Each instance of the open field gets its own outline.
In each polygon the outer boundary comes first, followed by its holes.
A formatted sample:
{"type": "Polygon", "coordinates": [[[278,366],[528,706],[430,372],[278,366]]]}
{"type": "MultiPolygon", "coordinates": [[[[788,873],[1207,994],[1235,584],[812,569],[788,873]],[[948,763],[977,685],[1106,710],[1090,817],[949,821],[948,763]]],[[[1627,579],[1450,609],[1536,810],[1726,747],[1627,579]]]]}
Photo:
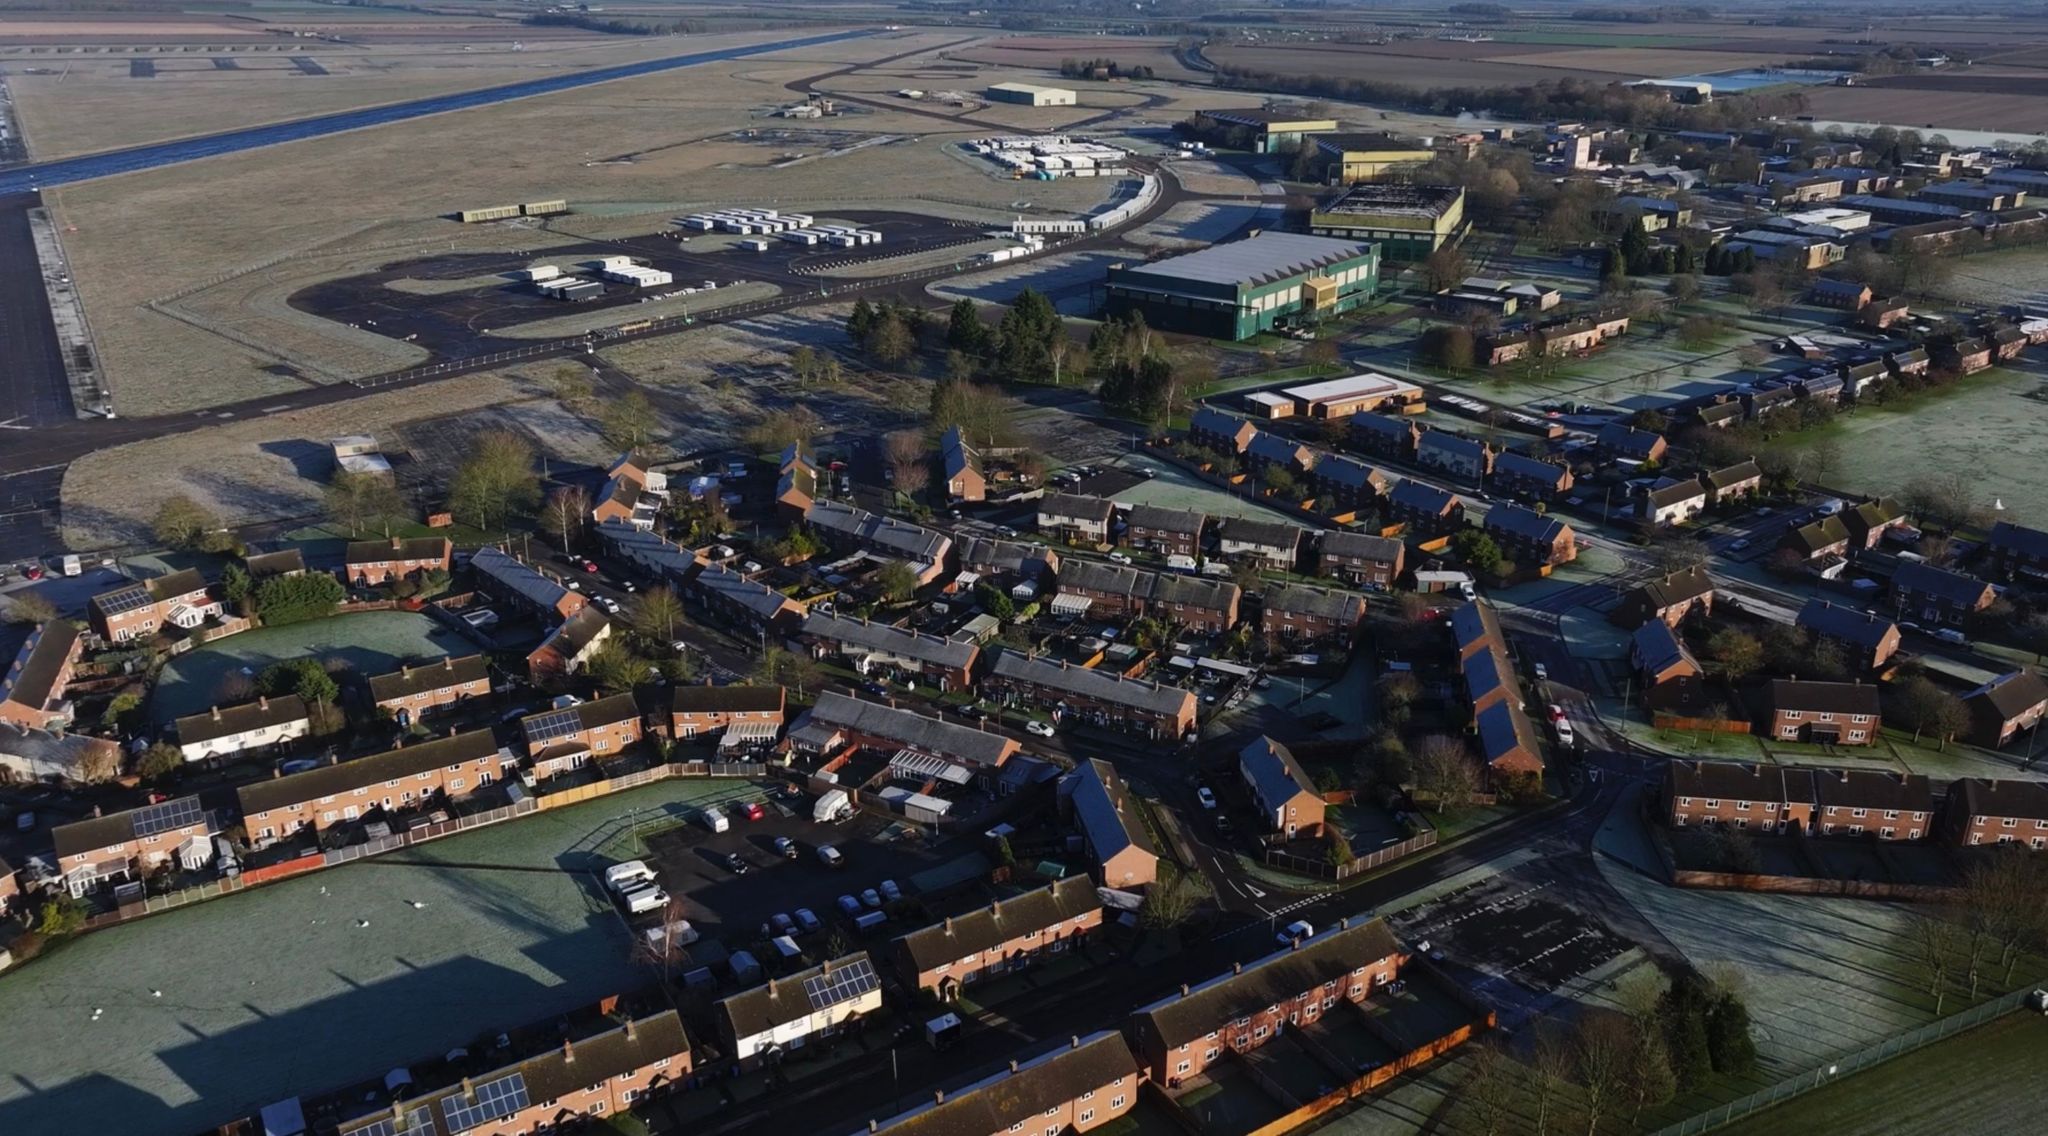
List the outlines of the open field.
{"type": "Polygon", "coordinates": [[[1551,68],[1573,68],[1628,76],[1666,77],[1774,64],[1788,58],[1784,51],[1732,52],[1706,52],[1676,48],[1623,46],[1607,49],[1557,51],[1529,54],[1502,54],[1486,57],[1485,62],[1551,68]]]}
{"type": "MultiPolygon", "coordinates": [[[[1064,59],[1110,58],[1122,67],[1149,66],[1159,78],[1200,80],[1204,74],[1183,67],[1173,53],[1172,39],[1133,37],[1084,37],[1008,36],[945,52],[944,58],[973,61],[995,66],[1043,69],[1053,73],[1052,81],[1057,82],[1057,73],[1064,59]]],[[[1102,87],[1101,83],[1074,79],[1076,89],[1102,87]]]]}
{"type": "Polygon", "coordinates": [[[756,280],[689,295],[674,295],[600,312],[578,312],[573,305],[562,315],[493,330],[497,334],[520,339],[550,339],[576,335],[591,329],[617,326],[642,320],[693,314],[701,315],[747,303],[772,299],[782,291],[774,285],[756,280]]]}
{"type": "Polygon", "coordinates": [[[2017,1013],[1832,1084],[1722,1130],[1728,1136],[1770,1136],[1788,1131],[1824,1136],[1932,1136],[1939,1133],[2004,1131],[2030,1126],[2048,1104],[2048,1087],[2038,1075],[2040,1056],[2048,1050],[2048,1021],[2037,1015],[2017,1013]]]}
{"type": "Polygon", "coordinates": [[[545,395],[535,372],[466,375],[417,390],[404,389],[369,395],[340,404],[230,422],[214,427],[98,451],[72,463],[64,475],[63,512],[66,539],[73,548],[90,549],[149,542],[149,520],[165,499],[183,493],[215,510],[230,524],[310,515],[321,510],[321,496],[332,465],[325,440],[344,433],[377,433],[388,452],[401,451],[404,441],[392,432],[413,420],[511,404],[545,395]]]}
{"type": "Polygon", "coordinates": [[[1959,474],[1976,487],[1981,505],[2003,502],[2005,519],[2032,525],[2048,524],[2048,469],[2034,457],[2041,430],[2048,429],[2048,398],[2044,398],[2044,366],[2037,362],[1999,368],[1964,381],[1963,388],[1903,414],[1877,408],[1839,417],[1831,434],[1841,442],[1842,469],[1829,479],[1840,488],[1869,493],[1895,492],[1917,479],[1959,474]]]}
{"type": "Polygon", "coordinates": [[[1973,130],[2036,133],[2048,131],[2048,104],[2040,95],[2017,92],[2000,93],[1949,89],[1907,89],[1875,86],[1823,87],[1807,88],[1808,110],[1817,118],[1900,124],[1920,129],[1948,127],[1973,130]]]}
{"type": "Polygon", "coordinates": [[[870,132],[923,136],[921,143],[873,147],[777,170],[733,163],[734,151],[772,156],[753,147],[702,148],[694,141],[751,125],[749,107],[779,105],[792,97],[783,84],[867,58],[915,47],[918,40],[879,38],[700,68],[680,76],[653,76],[65,188],[52,194],[55,215],[71,226],[67,246],[119,408],[129,415],[170,413],[293,388],[293,369],[314,380],[405,364],[361,359],[362,344],[340,329],[305,324],[270,301],[316,279],[351,275],[375,251],[390,263],[426,248],[516,250],[535,237],[524,225],[460,226],[439,216],[472,204],[566,197],[579,212],[561,223],[574,231],[648,232],[662,227],[668,209],[710,202],[798,203],[845,198],[851,185],[883,202],[930,194],[1005,209],[1022,195],[1041,206],[1078,211],[1097,203],[1108,188],[1089,181],[1034,183],[1025,191],[941,152],[954,138],[930,134],[930,119],[877,112],[846,121],[870,132]],[[247,275],[178,299],[180,307],[228,327],[252,319],[240,344],[147,307],[175,286],[311,250],[334,257],[331,266],[298,259],[264,270],[260,311],[249,309],[247,275]],[[137,264],[179,265],[176,278],[133,270],[137,264]],[[136,216],[176,216],[178,225],[133,225],[136,216]],[[607,202],[629,203],[639,217],[605,215],[607,202]],[[332,207],[337,185],[350,186],[347,209],[332,207]],[[592,159],[629,153],[632,158],[591,166],[592,159]]]}
{"type": "Polygon", "coordinates": [[[261,628],[219,639],[178,658],[166,666],[150,702],[151,719],[160,725],[223,703],[219,686],[226,675],[247,669],[259,674],[270,664],[300,658],[343,659],[360,675],[369,676],[396,670],[401,664],[430,661],[450,654],[474,654],[474,647],[461,635],[425,614],[399,611],[357,613],[291,625],[261,628]]]}
{"type": "MultiPolygon", "coordinates": [[[[1436,87],[1514,87],[1545,79],[1575,78],[1602,83],[1613,81],[1616,73],[1533,63],[1491,63],[1473,59],[1422,58],[1389,51],[1364,50],[1334,45],[1319,44],[1299,47],[1230,46],[1207,49],[1205,55],[1219,65],[1295,75],[1321,75],[1407,85],[1422,89],[1436,87]]],[[[1244,97],[1256,103],[1256,95],[1244,97]]]]}
{"type": "Polygon", "coordinates": [[[685,803],[730,797],[740,782],[672,782],[511,822],[384,857],[256,889],[88,936],[0,980],[0,1017],[9,1023],[10,1043],[0,1049],[0,1131],[15,1133],[103,1132],[134,1136],[178,1136],[219,1125],[285,1096],[333,1088],[474,1041],[487,1032],[539,1021],[643,984],[648,976],[630,961],[627,929],[584,872],[631,851],[630,822],[680,814],[685,803]]]}

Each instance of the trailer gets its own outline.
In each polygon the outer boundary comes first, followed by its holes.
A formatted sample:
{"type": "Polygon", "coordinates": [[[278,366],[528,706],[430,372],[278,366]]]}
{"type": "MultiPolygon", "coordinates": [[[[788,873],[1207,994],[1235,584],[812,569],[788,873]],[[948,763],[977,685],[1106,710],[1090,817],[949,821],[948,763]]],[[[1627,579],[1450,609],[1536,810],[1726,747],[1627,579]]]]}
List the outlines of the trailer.
{"type": "Polygon", "coordinates": [[[743,250],[758,252],[767,251],[771,246],[771,242],[757,238],[739,241],[737,247],[743,250]]]}
{"type": "Polygon", "coordinates": [[[879,231],[871,230],[859,230],[857,235],[860,237],[862,244],[879,244],[882,240],[882,235],[879,231]]]}
{"type": "Polygon", "coordinates": [[[465,224],[479,223],[506,219],[521,216],[521,207],[517,205],[501,206],[462,210],[457,213],[458,220],[465,224]]]}
{"type": "Polygon", "coordinates": [[[847,234],[833,233],[826,235],[825,239],[827,243],[835,247],[849,248],[856,247],[860,242],[856,236],[847,234]]]}
{"type": "Polygon", "coordinates": [[[537,265],[519,271],[516,275],[521,279],[534,282],[544,281],[553,279],[561,275],[560,269],[553,265],[537,265]]]}
{"type": "Polygon", "coordinates": [[[713,230],[716,224],[712,219],[704,217],[687,217],[682,223],[685,228],[700,232],[713,230]]]}
{"type": "Polygon", "coordinates": [[[778,234],[781,240],[801,245],[809,246],[818,244],[820,234],[812,230],[800,229],[778,234]]]}
{"type": "Polygon", "coordinates": [[[566,200],[550,200],[522,204],[519,208],[522,214],[526,216],[547,216],[563,214],[570,212],[566,200]]]}
{"type": "Polygon", "coordinates": [[[593,281],[578,281],[558,289],[555,294],[557,298],[570,302],[581,302],[601,298],[604,294],[604,287],[601,283],[593,281]]]}

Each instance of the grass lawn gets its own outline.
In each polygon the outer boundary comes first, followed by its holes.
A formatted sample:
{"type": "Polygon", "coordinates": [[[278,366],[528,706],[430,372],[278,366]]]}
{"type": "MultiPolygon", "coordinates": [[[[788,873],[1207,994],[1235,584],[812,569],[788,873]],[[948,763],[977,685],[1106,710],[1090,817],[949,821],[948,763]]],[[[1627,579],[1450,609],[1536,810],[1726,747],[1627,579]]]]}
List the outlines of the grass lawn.
{"type": "MultiPolygon", "coordinates": [[[[413,538],[439,536],[445,537],[458,547],[476,547],[503,539],[504,533],[496,531],[487,531],[460,524],[436,528],[415,521],[392,528],[392,536],[400,538],[413,538]]],[[[377,533],[352,535],[331,525],[321,524],[298,529],[286,534],[284,539],[297,543],[333,542],[338,553],[341,546],[352,540],[378,539],[383,534],[377,533]]]]}
{"type": "Polygon", "coordinates": [[[343,658],[358,674],[374,675],[396,670],[402,662],[476,653],[474,644],[427,615],[398,611],[357,613],[271,628],[262,628],[215,640],[174,660],[165,667],[149,708],[159,724],[183,715],[201,712],[221,700],[222,682],[229,674],[248,670],[252,679],[273,663],[304,657],[343,658]]]}
{"type": "Polygon", "coordinates": [[[2048,1052],[2048,1019],[2021,1011],[1801,1096],[1720,1131],[1732,1136],[1767,1136],[1793,1131],[1818,1136],[1870,1136],[2022,1130],[2032,1127],[2048,1102],[2048,1083],[2038,1075],[2042,1055],[2048,1052]]]}
{"type": "Polygon", "coordinates": [[[1510,815],[1518,810],[1513,805],[1479,805],[1451,811],[1441,815],[1433,813],[1427,815],[1427,819],[1437,829],[1439,843],[1445,843],[1510,815]]]}

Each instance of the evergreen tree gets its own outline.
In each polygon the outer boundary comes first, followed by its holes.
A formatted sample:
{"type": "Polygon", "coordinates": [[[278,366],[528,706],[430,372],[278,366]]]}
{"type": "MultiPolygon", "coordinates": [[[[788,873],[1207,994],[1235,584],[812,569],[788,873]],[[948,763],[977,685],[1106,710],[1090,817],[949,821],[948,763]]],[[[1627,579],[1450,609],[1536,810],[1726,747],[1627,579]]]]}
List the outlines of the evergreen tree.
{"type": "Polygon", "coordinates": [[[1659,1001],[1658,1014],[1669,1054],[1670,1066],[1681,1092],[1690,1092],[1704,1082],[1714,1068],[1707,1025],[1708,993],[1698,975],[1687,974],[1675,980],[1659,1001]]]}
{"type": "Polygon", "coordinates": [[[847,320],[846,329],[848,335],[856,344],[865,345],[869,334],[876,320],[876,312],[864,297],[857,300],[847,320]]]}
{"type": "Polygon", "coordinates": [[[1689,246],[1681,243],[1673,249],[1673,259],[1671,269],[1672,274],[1690,274],[1695,271],[1694,256],[1689,246]]]}
{"type": "Polygon", "coordinates": [[[1752,273],[1756,270],[1757,262],[1754,250],[1748,247],[1744,247],[1736,255],[1730,272],[1746,274],[1752,273]]]}
{"type": "Polygon", "coordinates": [[[963,297],[951,308],[947,333],[947,345],[972,357],[981,357],[986,353],[990,336],[989,329],[981,320],[976,307],[972,300],[963,297]]]}
{"type": "Polygon", "coordinates": [[[1639,220],[1633,220],[1625,226],[1620,243],[1620,255],[1624,271],[1631,275],[1644,275],[1650,270],[1651,245],[1648,236],[1639,220]]]}
{"type": "Polygon", "coordinates": [[[1705,1021],[1705,1030],[1713,1069],[1720,1074],[1747,1074],[1755,1067],[1757,1055],[1746,1007],[1733,993],[1723,993],[1713,1006],[1705,1021]]]}

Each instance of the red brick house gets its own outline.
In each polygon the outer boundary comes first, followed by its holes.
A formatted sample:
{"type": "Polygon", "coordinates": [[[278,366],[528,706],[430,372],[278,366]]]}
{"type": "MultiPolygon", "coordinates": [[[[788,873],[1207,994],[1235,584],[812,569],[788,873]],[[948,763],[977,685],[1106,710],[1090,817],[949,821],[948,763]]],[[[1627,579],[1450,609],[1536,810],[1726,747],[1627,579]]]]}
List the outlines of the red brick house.
{"type": "Polygon", "coordinates": [[[1065,719],[1085,721],[1109,729],[1141,734],[1160,741],[1179,741],[1195,728],[1198,704],[1192,691],[1030,655],[1006,648],[999,652],[983,686],[1000,702],[1045,710],[1065,719]]]}
{"type": "Polygon", "coordinates": [[[447,571],[452,563],[453,543],[445,537],[395,538],[384,541],[358,541],[349,543],[345,552],[343,574],[344,582],[356,587],[376,587],[401,579],[415,579],[430,571],[447,571]]]}
{"type": "Polygon", "coordinates": [[[1367,610],[1364,598],[1351,592],[1293,584],[1275,584],[1267,587],[1260,610],[1260,630],[1269,646],[1276,650],[1285,646],[1332,643],[1348,648],[1355,644],[1367,610]]]}
{"type": "Polygon", "coordinates": [[[1482,524],[1482,530],[1493,538],[1506,560],[1518,566],[1550,567],[1571,562],[1577,556],[1577,539],[1571,527],[1559,519],[1508,503],[1496,503],[1488,511],[1482,524]]]}
{"type": "Polygon", "coordinates": [[[630,524],[643,529],[651,529],[654,521],[653,502],[644,500],[648,486],[648,472],[629,454],[621,456],[607,472],[607,478],[601,487],[590,510],[590,518],[595,525],[609,521],[630,524]]]}
{"type": "Polygon", "coordinates": [[[1103,906],[1092,878],[1078,874],[927,926],[895,939],[893,956],[907,989],[930,992],[944,1002],[957,998],[963,988],[980,980],[1001,977],[1082,945],[1103,925],[1103,906]]]}
{"type": "Polygon", "coordinates": [[[1995,523],[1986,543],[1986,573],[2000,580],[2010,581],[2022,575],[2048,580],[2048,532],[2003,521],[1995,523]]]}
{"type": "Polygon", "coordinates": [[[1265,1045],[1291,1024],[1312,1022],[1337,1008],[1340,999],[1361,1005],[1373,993],[1393,981],[1408,957],[1381,920],[1340,920],[1337,926],[1196,986],[1182,986],[1179,992],[1136,1010],[1125,1029],[1142,1071],[1158,1086],[1173,1087],[1202,1074],[1228,1052],[1246,1053],[1265,1045]]]}
{"type": "Polygon", "coordinates": [[[1933,790],[1925,775],[1839,768],[1808,768],[1677,759],[1669,762],[1663,800],[1668,822],[1675,827],[1723,826],[1769,834],[1799,832],[1817,836],[1871,837],[1883,841],[1914,841],[1931,835],[1935,824],[1933,790]]]}
{"type": "Polygon", "coordinates": [[[1207,516],[1198,512],[1141,504],[1133,507],[1128,514],[1126,528],[1116,541],[1120,546],[1153,552],[1165,556],[1197,556],[1201,553],[1203,533],[1208,523],[1207,516]]]}
{"type": "Polygon", "coordinates": [[[980,656],[980,646],[970,641],[827,612],[811,611],[804,617],[800,639],[815,657],[837,656],[847,661],[858,674],[914,680],[945,692],[962,690],[972,685],[974,668],[980,656]]]}
{"type": "Polygon", "coordinates": [[[1496,492],[1504,492],[1534,500],[1549,501],[1564,497],[1574,486],[1574,475],[1567,466],[1531,457],[1512,450],[1501,450],[1494,459],[1490,487],[1496,492]]]}
{"type": "Polygon", "coordinates": [[[185,569],[93,596],[89,605],[89,620],[94,631],[109,642],[125,642],[153,635],[168,625],[190,630],[201,625],[207,618],[221,614],[222,604],[210,597],[206,580],[195,570],[185,569]]]}
{"type": "Polygon", "coordinates": [[[580,671],[589,660],[610,638],[613,628],[611,620],[602,609],[592,605],[581,608],[558,624],[526,658],[528,676],[533,685],[553,688],[580,671]]]}
{"type": "Polygon", "coordinates": [[[1708,494],[1710,505],[1719,505],[1752,497],[1762,491],[1764,475],[1756,462],[1752,459],[1720,469],[1707,472],[1702,479],[1708,494]]]}
{"type": "Polygon", "coordinates": [[[2002,780],[1966,778],[1951,783],[1940,822],[1944,841],[1959,846],[2017,843],[2037,851],[2048,849],[2048,783],[2031,780],[2002,780]]]}
{"type": "Polygon", "coordinates": [[[424,808],[445,798],[462,796],[499,780],[515,762],[500,749],[488,728],[417,743],[365,757],[241,786],[237,791],[244,824],[251,844],[260,849],[304,830],[318,832],[377,813],[404,812],[424,808]]]}
{"type": "Polygon", "coordinates": [[[1883,841],[1918,840],[1931,834],[1935,825],[1933,793],[1926,775],[1840,768],[1809,769],[1813,796],[1811,831],[1818,836],[1872,836],[1883,841]]]}
{"type": "Polygon", "coordinates": [[[1989,607],[1997,597],[1990,584],[1973,576],[1937,567],[1928,563],[1908,561],[1899,565],[1892,579],[1893,597],[1903,615],[1925,624],[1962,624],[1969,617],[1989,607]]]}
{"type": "Polygon", "coordinates": [[[1825,600],[1816,598],[1808,602],[1797,617],[1796,625],[1802,630],[1839,645],[1853,668],[1863,671],[1878,669],[1899,650],[1901,643],[1900,629],[1893,622],[1870,613],[1836,606],[1825,600]]]}
{"type": "Polygon", "coordinates": [[[1198,407],[1191,416],[1188,431],[1190,439],[1199,445],[1232,456],[1242,455],[1259,433],[1257,427],[1248,420],[1207,407],[1198,407]]]}
{"type": "Polygon", "coordinates": [[[615,758],[642,739],[645,731],[641,712],[631,692],[524,715],[518,722],[536,776],[550,776],[582,766],[589,758],[604,760],[615,758]]]}
{"type": "Polygon", "coordinates": [[[1389,590],[1404,571],[1405,545],[1399,540],[1361,533],[1337,531],[1321,533],[1317,548],[1317,566],[1319,574],[1362,586],[1389,590]]]}
{"type": "Polygon", "coordinates": [[[1995,678],[1971,691],[1962,699],[1971,716],[1968,739],[1975,744],[1995,749],[2005,745],[2020,731],[2037,727],[2048,710],[2048,684],[2033,669],[2021,669],[1995,678]]]}
{"type": "Polygon", "coordinates": [[[1148,828],[1129,789],[1111,765],[1098,757],[1080,760],[1072,771],[1061,778],[1057,791],[1062,813],[1077,828],[1084,848],[1094,863],[1094,878],[1104,886],[1119,889],[1141,888],[1156,882],[1158,859],[1148,828]]]}
{"type": "Polygon", "coordinates": [[[1641,430],[1621,422],[1612,422],[1602,427],[1597,438],[1597,451],[1609,460],[1642,463],[1661,462],[1668,450],[1668,443],[1662,435],[1652,431],[1641,430]]]}
{"type": "Polygon", "coordinates": [[[28,729],[46,730],[71,721],[72,707],[63,697],[81,653],[82,643],[77,629],[68,621],[57,619],[33,628],[22,642],[0,683],[0,720],[28,729]]]}
{"type": "Polygon", "coordinates": [[[671,687],[665,733],[671,740],[692,739],[736,731],[749,739],[762,738],[772,739],[779,734],[786,717],[786,692],[781,686],[718,686],[700,684],[671,687]]]}
{"type": "Polygon", "coordinates": [[[1389,495],[1387,515],[1390,521],[1405,526],[1406,536],[1424,540],[1449,536],[1464,527],[1464,508],[1457,495],[1412,479],[1402,481],[1389,495]]]}
{"type": "Polygon", "coordinates": [[[1703,567],[1672,572],[1647,582],[1632,591],[1611,613],[1610,618],[1619,626],[1632,629],[1652,620],[1659,620],[1675,628],[1694,610],[1711,615],[1715,594],[1714,584],[1703,567]]]}
{"type": "Polygon", "coordinates": [[[403,709],[414,722],[444,707],[458,706],[472,699],[487,697],[490,692],[490,679],[485,659],[480,654],[458,658],[451,656],[419,666],[403,665],[399,671],[371,677],[367,683],[375,708],[395,715],[403,709]]]}
{"type": "Polygon", "coordinates": [[[1881,497],[1846,509],[1841,516],[1849,532],[1852,546],[1864,550],[1877,549],[1889,532],[1910,528],[1910,518],[1904,505],[1893,497],[1881,497]]]}
{"type": "Polygon", "coordinates": [[[1660,620],[1652,619],[1643,623],[1631,637],[1630,657],[1632,667],[1643,679],[1645,686],[1653,691],[1667,684],[1695,680],[1703,673],[1690,651],[1669,625],[1660,620]]]}
{"type": "Polygon", "coordinates": [[[1351,418],[1350,437],[1351,446],[1365,453],[1404,459],[1413,457],[1419,444],[1422,431],[1411,419],[1363,412],[1351,418]]]}
{"type": "Polygon", "coordinates": [[[1766,698],[1767,736],[1775,739],[1828,744],[1868,746],[1876,742],[1881,720],[1880,694],[1874,684],[1779,679],[1771,681],[1766,698]]]}
{"type": "Polygon", "coordinates": [[[138,880],[172,863],[192,872],[202,869],[214,860],[213,827],[210,816],[196,796],[187,796],[137,809],[90,818],[52,828],[58,870],[68,891],[76,898],[112,880],[138,880]]]}
{"type": "Polygon", "coordinates": [[[1289,749],[1271,738],[1261,736],[1241,749],[1238,760],[1238,772],[1266,829],[1289,840],[1319,838],[1322,834],[1326,816],[1326,803],[1289,749]]]}
{"type": "Polygon", "coordinates": [[[954,1091],[934,1090],[933,1099],[895,1117],[873,1122],[854,1136],[1009,1136],[1016,1133],[1088,1133],[1126,1115],[1137,1103],[1140,1078],[1135,1058],[1121,1032],[1107,1030],[1085,1037],[1076,1037],[1041,1055],[1020,1061],[1012,1060],[1006,1069],[954,1091]]]}
{"type": "Polygon", "coordinates": [[[1368,507],[1382,498],[1390,485],[1387,477],[1369,464],[1347,456],[1323,453],[1316,462],[1310,474],[1311,487],[1320,501],[1326,501],[1335,513],[1349,512],[1368,507]]]}

